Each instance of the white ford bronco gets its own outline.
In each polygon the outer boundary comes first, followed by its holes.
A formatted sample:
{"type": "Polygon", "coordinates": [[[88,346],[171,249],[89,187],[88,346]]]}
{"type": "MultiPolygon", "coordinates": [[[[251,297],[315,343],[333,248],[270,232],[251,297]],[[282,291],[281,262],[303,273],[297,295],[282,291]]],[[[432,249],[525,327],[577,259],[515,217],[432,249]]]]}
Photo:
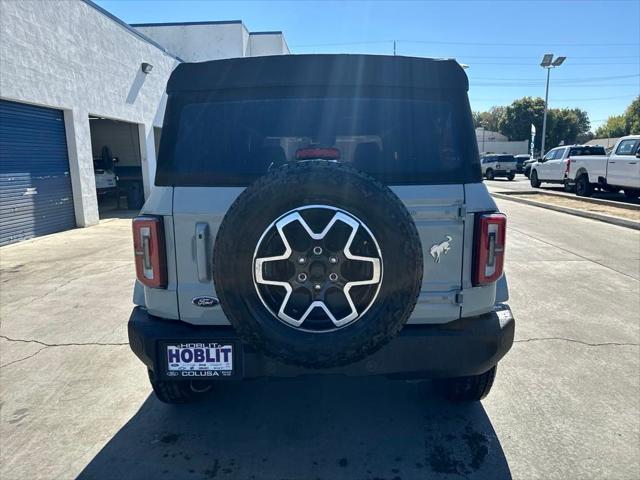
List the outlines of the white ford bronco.
{"type": "Polygon", "coordinates": [[[318,374],[379,375],[408,379],[434,378],[446,397],[460,401],[480,400],[491,390],[498,362],[513,345],[514,327],[503,270],[506,220],[498,211],[482,180],[464,71],[456,61],[393,56],[339,55],[294,55],[230,59],[177,66],[167,86],[168,98],[154,188],[139,217],[132,221],[137,278],[133,311],[128,324],[130,347],[148,369],[151,385],[161,402],[181,403],[196,399],[217,384],[246,378],[318,374]]]}

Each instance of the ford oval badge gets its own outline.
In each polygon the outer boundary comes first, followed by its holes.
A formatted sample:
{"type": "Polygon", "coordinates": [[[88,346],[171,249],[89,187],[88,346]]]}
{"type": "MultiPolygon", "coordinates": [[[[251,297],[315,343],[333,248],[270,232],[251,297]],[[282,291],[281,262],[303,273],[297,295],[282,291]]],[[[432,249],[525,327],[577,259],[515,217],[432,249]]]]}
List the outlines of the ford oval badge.
{"type": "Polygon", "coordinates": [[[208,296],[199,296],[194,298],[193,297],[192,302],[195,306],[202,307],[214,307],[218,305],[219,304],[219,300],[217,298],[208,296]]]}

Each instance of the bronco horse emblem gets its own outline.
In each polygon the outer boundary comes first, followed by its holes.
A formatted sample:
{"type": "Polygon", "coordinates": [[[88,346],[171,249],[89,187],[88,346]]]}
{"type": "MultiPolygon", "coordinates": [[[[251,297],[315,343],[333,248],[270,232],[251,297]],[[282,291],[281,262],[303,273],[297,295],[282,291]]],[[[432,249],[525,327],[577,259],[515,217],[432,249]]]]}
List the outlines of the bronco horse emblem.
{"type": "Polygon", "coordinates": [[[446,240],[438,244],[433,245],[430,250],[430,254],[433,258],[436,264],[440,262],[441,255],[447,254],[450,249],[451,241],[452,241],[452,237],[448,235],[445,235],[446,240]]]}

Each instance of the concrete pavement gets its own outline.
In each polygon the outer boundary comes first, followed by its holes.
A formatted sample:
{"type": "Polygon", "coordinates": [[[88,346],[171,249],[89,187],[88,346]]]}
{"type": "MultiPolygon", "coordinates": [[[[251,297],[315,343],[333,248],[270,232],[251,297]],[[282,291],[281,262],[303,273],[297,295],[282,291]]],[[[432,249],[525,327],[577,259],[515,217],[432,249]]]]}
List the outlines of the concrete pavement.
{"type": "MultiPolygon", "coordinates": [[[[489,181],[488,179],[484,181],[491,192],[518,191],[518,192],[533,191],[564,192],[564,186],[556,184],[543,183],[541,187],[537,189],[531,188],[529,179],[522,174],[517,174],[514,181],[509,181],[505,178],[500,178],[489,181]]],[[[622,193],[618,193],[595,191],[591,198],[621,202],[627,204],[640,204],[640,200],[635,199],[633,200],[627,199],[622,193]]]]}
{"type": "Polygon", "coordinates": [[[588,478],[634,479],[640,477],[640,326],[640,236],[637,231],[501,200],[500,208],[508,214],[507,272],[513,310],[517,320],[516,344],[500,365],[494,390],[482,404],[450,405],[435,396],[429,383],[392,381],[385,379],[305,378],[289,380],[264,380],[220,385],[209,400],[195,406],[175,407],[160,404],[150,393],[144,369],[125,344],[133,274],[129,220],[110,220],[90,229],[76,230],[0,249],[0,465],[0,479],[94,478],[365,479],[471,478],[476,479],[541,478],[547,479],[588,478]]]}

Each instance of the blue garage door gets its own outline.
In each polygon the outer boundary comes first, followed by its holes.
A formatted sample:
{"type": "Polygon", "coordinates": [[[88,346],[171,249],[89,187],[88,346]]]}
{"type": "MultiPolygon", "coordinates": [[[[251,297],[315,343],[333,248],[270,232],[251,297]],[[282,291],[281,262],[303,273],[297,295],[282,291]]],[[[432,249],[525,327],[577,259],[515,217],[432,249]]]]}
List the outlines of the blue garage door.
{"type": "Polygon", "coordinates": [[[64,124],[63,111],[0,100],[0,246],[37,236],[57,232],[75,227],[75,219],[64,124]]]}

